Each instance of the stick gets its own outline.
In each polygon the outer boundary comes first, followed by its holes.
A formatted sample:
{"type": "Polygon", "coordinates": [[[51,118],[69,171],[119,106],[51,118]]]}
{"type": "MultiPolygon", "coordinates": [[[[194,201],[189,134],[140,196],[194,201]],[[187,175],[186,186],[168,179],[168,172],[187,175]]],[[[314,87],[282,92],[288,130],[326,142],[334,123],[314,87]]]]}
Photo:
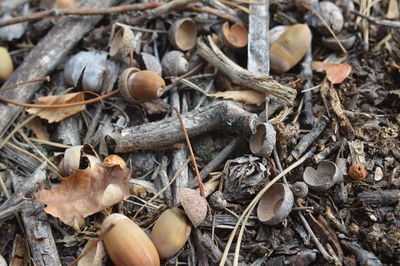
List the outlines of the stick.
{"type": "MultiPolygon", "coordinates": [[[[225,129],[232,132],[238,131],[245,134],[248,134],[255,131],[257,116],[247,112],[240,108],[237,104],[227,101],[221,101],[205,106],[201,107],[185,114],[182,116],[185,122],[185,127],[187,130],[189,137],[197,136],[218,129],[225,129]]],[[[108,145],[109,149],[117,153],[126,152],[137,150],[163,148],[181,141],[185,139],[178,121],[174,118],[169,117],[159,121],[116,131],[108,135],[105,140],[108,145]]]]}
{"type": "Polygon", "coordinates": [[[201,57],[220,70],[225,74],[236,84],[265,93],[269,93],[285,100],[292,105],[297,93],[294,89],[287,87],[272,79],[267,75],[254,74],[248,70],[244,69],[235,63],[230,59],[215,45],[210,36],[208,36],[208,40],[210,47],[199,38],[197,42],[197,52],[201,57]]]}

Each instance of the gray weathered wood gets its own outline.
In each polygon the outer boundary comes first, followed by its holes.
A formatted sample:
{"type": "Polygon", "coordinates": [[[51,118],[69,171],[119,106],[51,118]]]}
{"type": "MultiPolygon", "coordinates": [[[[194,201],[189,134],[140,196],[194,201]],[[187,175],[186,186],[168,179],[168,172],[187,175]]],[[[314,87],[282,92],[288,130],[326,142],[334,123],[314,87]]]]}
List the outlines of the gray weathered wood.
{"type": "MultiPolygon", "coordinates": [[[[190,137],[196,136],[219,129],[225,129],[232,132],[238,131],[242,133],[249,133],[255,131],[257,115],[247,112],[240,108],[238,104],[226,101],[220,101],[196,109],[188,113],[182,115],[184,124],[190,137]]],[[[145,149],[164,148],[168,146],[184,140],[184,136],[179,122],[177,118],[171,117],[159,121],[116,131],[106,136],[106,140],[110,149],[118,153],[145,149]]]]}
{"type": "MultiPolygon", "coordinates": [[[[87,33],[95,26],[102,16],[83,16],[75,17],[73,16],[60,19],[54,27],[49,32],[32,50],[3,86],[7,86],[16,83],[36,78],[43,77],[51,73],[59,64],[71,50],[81,39],[87,33]]],[[[29,101],[35,93],[41,87],[41,83],[33,83],[0,92],[2,96],[18,101],[25,102],[29,101]]],[[[3,131],[16,113],[22,107],[0,103],[0,132],[3,131]]],[[[85,0],[80,2],[80,7],[104,8],[112,5],[117,0],[85,0]]]]}

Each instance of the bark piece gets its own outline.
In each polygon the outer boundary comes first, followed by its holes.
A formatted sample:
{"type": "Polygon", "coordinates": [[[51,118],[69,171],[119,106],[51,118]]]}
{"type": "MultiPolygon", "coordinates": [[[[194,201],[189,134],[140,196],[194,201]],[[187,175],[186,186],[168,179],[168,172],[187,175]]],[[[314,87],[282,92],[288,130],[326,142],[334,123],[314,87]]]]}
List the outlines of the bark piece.
{"type": "MultiPolygon", "coordinates": [[[[237,105],[231,102],[221,101],[194,110],[186,114],[182,115],[184,124],[190,137],[196,136],[219,129],[226,129],[230,131],[237,131],[247,133],[254,132],[257,119],[257,115],[246,112],[237,105]]],[[[106,141],[110,149],[117,153],[134,151],[135,150],[160,148],[168,146],[184,140],[184,136],[177,118],[172,117],[155,122],[116,131],[106,137],[106,141]]]]}

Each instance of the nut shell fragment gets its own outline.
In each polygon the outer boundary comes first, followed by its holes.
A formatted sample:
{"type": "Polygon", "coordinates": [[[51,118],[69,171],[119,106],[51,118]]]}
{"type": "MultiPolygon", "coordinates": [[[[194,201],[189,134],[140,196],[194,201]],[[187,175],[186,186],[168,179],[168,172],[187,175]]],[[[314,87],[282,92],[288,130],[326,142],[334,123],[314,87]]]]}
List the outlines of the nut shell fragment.
{"type": "Polygon", "coordinates": [[[188,188],[182,188],[179,193],[179,198],[184,209],[188,217],[192,223],[194,227],[196,227],[205,219],[207,212],[207,201],[200,195],[198,191],[188,188]]]}
{"type": "Polygon", "coordinates": [[[284,220],[290,213],[294,202],[294,198],[292,193],[290,189],[287,185],[283,184],[275,183],[266,191],[260,200],[257,209],[257,216],[260,221],[265,224],[274,225],[278,224],[284,220]]]}
{"type": "Polygon", "coordinates": [[[223,41],[224,45],[230,48],[234,49],[238,49],[242,48],[246,46],[248,42],[248,33],[246,29],[242,24],[236,23],[230,27],[229,22],[225,22],[222,29],[222,33],[223,41]]]}
{"type": "Polygon", "coordinates": [[[315,191],[326,191],[334,185],[338,181],[339,177],[339,172],[338,168],[336,164],[330,161],[324,160],[319,163],[317,170],[311,167],[307,167],[303,174],[303,179],[305,183],[309,186],[309,188],[315,191]]]}

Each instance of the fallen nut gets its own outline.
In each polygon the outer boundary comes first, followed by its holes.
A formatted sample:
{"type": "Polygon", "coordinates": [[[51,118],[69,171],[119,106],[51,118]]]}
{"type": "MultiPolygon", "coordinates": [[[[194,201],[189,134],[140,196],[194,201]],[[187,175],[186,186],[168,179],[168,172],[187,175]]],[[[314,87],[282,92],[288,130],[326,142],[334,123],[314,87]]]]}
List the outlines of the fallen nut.
{"type": "Polygon", "coordinates": [[[105,235],[103,240],[107,253],[115,265],[124,265],[141,266],[145,265],[152,266],[156,266],[160,265],[160,260],[156,249],[152,242],[143,230],[125,215],[116,213],[107,217],[103,222],[101,230],[103,232],[112,225],[114,225],[112,229],[107,233],[105,235]]]}
{"type": "Polygon", "coordinates": [[[364,179],[367,175],[368,174],[364,164],[360,163],[356,163],[356,164],[351,165],[348,172],[349,177],[354,180],[360,180],[364,179]]]}
{"type": "Polygon", "coordinates": [[[297,24],[292,26],[283,33],[272,45],[270,49],[270,58],[271,68],[274,72],[279,73],[283,73],[289,70],[299,62],[303,58],[311,44],[312,35],[310,30],[307,25],[303,24],[297,24]]]}
{"type": "Polygon", "coordinates": [[[184,211],[180,209],[176,208],[172,208],[164,211],[157,220],[154,225],[150,237],[157,250],[159,255],[161,259],[165,259],[170,257],[176,254],[184,245],[187,241],[190,235],[191,231],[191,226],[184,211]]]}
{"type": "Polygon", "coordinates": [[[182,74],[188,71],[189,67],[189,64],[184,55],[182,52],[176,50],[172,50],[164,54],[163,59],[162,57],[161,64],[162,68],[164,77],[171,76],[177,76],[182,74]]]}
{"type": "Polygon", "coordinates": [[[2,83],[8,79],[11,75],[13,72],[14,68],[12,59],[9,54],[6,48],[4,47],[0,47],[0,63],[1,61],[0,68],[0,83],[2,83]]]}

